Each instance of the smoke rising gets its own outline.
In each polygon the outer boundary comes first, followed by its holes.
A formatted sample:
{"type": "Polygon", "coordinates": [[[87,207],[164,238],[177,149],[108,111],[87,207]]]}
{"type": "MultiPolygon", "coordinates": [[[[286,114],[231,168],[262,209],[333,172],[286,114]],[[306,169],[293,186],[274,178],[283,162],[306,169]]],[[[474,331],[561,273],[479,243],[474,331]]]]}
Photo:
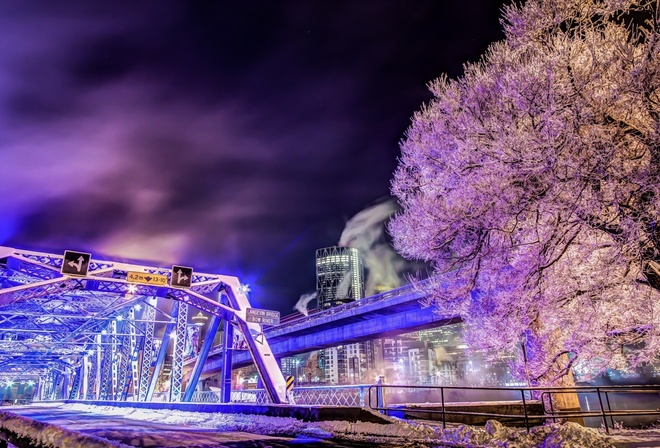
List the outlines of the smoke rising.
{"type": "Polygon", "coordinates": [[[301,295],[298,301],[295,305],[294,308],[302,314],[306,316],[308,315],[308,307],[309,303],[316,299],[318,293],[314,292],[315,293],[305,294],[301,295]]]}
{"type": "Polygon", "coordinates": [[[394,289],[406,283],[406,275],[417,271],[421,266],[420,264],[406,261],[394,250],[386,238],[385,227],[387,221],[393,213],[398,210],[398,206],[393,198],[364,209],[348,221],[342,233],[338,245],[357,248],[365,265],[365,296],[370,296],[380,291],[394,289]]]}
{"type": "MultiPolygon", "coordinates": [[[[340,237],[338,246],[357,248],[363,261],[365,269],[365,298],[379,292],[393,289],[407,283],[406,277],[410,275],[421,276],[425,269],[425,265],[421,263],[408,261],[402,258],[393,248],[386,237],[386,224],[391,215],[399,209],[395,199],[387,199],[361,211],[348,221],[340,237]]],[[[337,298],[347,298],[352,282],[352,272],[348,271],[338,286],[336,292],[337,298]]],[[[304,315],[308,315],[308,307],[310,302],[317,298],[317,293],[301,295],[294,308],[304,315]]]]}
{"type": "Polygon", "coordinates": [[[344,299],[348,297],[350,288],[352,284],[352,272],[348,271],[342,279],[340,283],[337,288],[336,295],[336,299],[344,299]]]}

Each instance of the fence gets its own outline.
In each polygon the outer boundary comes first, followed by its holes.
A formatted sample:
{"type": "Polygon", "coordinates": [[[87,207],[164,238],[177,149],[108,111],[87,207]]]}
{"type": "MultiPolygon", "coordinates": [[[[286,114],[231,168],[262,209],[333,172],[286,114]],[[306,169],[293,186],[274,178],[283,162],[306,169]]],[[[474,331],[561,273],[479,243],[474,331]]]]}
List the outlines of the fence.
{"type": "MultiPolygon", "coordinates": [[[[367,396],[370,385],[348,385],[346,386],[302,387],[293,388],[293,396],[294,400],[297,405],[321,405],[344,406],[353,406],[366,407],[365,399],[367,396]]],[[[240,403],[269,404],[270,400],[264,389],[250,389],[246,390],[232,390],[231,395],[231,402],[240,403]]],[[[191,401],[201,403],[218,403],[221,401],[220,396],[220,392],[204,391],[205,392],[195,392],[192,397],[191,401]]]]}
{"type": "MultiPolygon", "coordinates": [[[[549,387],[491,387],[388,385],[348,385],[344,386],[300,387],[293,389],[293,397],[296,405],[319,405],[367,407],[386,414],[402,416],[421,413],[439,415],[445,428],[449,416],[483,417],[498,420],[522,420],[529,431],[530,422],[535,424],[539,421],[578,418],[602,424],[607,432],[617,424],[654,424],[660,416],[660,386],[578,386],[569,388],[549,387]],[[516,402],[520,407],[522,414],[500,412],[483,412],[475,411],[474,401],[485,405],[504,402],[516,402]],[[555,409],[553,397],[559,394],[577,394],[580,404],[579,408],[568,410],[555,409]],[[472,410],[460,409],[457,405],[467,402],[472,404],[472,410]],[[631,404],[637,408],[630,409],[631,404]]],[[[269,404],[270,400],[264,389],[232,390],[230,402],[239,403],[269,404]]],[[[220,403],[220,392],[205,391],[193,393],[192,401],[202,403],[220,403]]]]}
{"type": "MultiPolygon", "coordinates": [[[[368,388],[368,408],[392,415],[401,415],[419,413],[440,415],[445,428],[448,416],[484,417],[500,420],[522,419],[528,431],[531,421],[557,420],[575,418],[590,419],[598,419],[609,433],[609,427],[627,420],[639,423],[639,417],[656,417],[646,423],[654,423],[660,416],[660,408],[658,407],[660,386],[578,386],[569,388],[551,387],[505,387],[414,386],[406,385],[373,385],[368,388]],[[482,412],[471,410],[461,410],[451,406],[461,402],[470,402],[470,396],[488,396],[488,400],[478,400],[483,405],[501,400],[518,400],[522,408],[522,414],[495,412],[482,412]],[[568,410],[555,409],[553,402],[553,394],[577,394],[580,404],[579,408],[568,410]],[[629,409],[630,404],[642,406],[646,403],[647,408],[629,409]],[[423,408],[417,403],[424,403],[423,408]],[[538,396],[538,400],[531,399],[538,396]]],[[[473,403],[472,409],[476,408],[473,403]]]]}

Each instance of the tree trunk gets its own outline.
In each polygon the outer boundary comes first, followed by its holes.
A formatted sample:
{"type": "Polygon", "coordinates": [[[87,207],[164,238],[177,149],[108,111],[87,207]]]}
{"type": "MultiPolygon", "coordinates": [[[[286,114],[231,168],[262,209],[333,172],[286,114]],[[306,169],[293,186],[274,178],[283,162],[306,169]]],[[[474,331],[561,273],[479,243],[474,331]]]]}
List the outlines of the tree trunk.
{"type": "MultiPolygon", "coordinates": [[[[581,409],[577,392],[570,392],[568,393],[555,393],[551,394],[552,405],[554,410],[569,413],[578,413],[581,409]]],[[[558,386],[570,388],[576,386],[574,379],[573,373],[569,370],[567,374],[560,379],[558,386]]],[[[569,417],[565,420],[577,423],[584,426],[584,419],[581,417],[569,417]]],[[[567,355],[562,355],[561,362],[568,364],[568,359],[567,355]]]]}

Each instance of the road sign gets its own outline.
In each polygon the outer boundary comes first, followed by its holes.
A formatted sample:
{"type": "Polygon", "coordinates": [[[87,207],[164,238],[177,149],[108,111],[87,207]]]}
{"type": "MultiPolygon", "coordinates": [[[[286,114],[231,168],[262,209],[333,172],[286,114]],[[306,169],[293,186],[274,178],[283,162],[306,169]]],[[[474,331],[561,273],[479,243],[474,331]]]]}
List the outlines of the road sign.
{"type": "Polygon", "coordinates": [[[77,276],[86,276],[88,271],[91,254],[72,251],[65,251],[63,262],[61,268],[61,273],[66,275],[77,276]]]}
{"type": "Polygon", "coordinates": [[[153,285],[166,286],[169,278],[165,275],[149,274],[150,273],[128,271],[126,279],[129,283],[136,283],[149,285],[153,285]]]}
{"type": "Polygon", "coordinates": [[[257,323],[267,325],[279,325],[280,321],[280,313],[277,311],[268,310],[251,308],[246,308],[246,322],[251,323],[257,323]]]}
{"type": "Polygon", "coordinates": [[[286,379],[286,389],[288,393],[292,392],[294,387],[294,383],[295,377],[293,376],[287,376],[286,379]]]}
{"type": "Polygon", "coordinates": [[[174,287],[180,287],[187,288],[191,287],[193,274],[193,268],[173,265],[171,275],[170,285],[174,287]]]}

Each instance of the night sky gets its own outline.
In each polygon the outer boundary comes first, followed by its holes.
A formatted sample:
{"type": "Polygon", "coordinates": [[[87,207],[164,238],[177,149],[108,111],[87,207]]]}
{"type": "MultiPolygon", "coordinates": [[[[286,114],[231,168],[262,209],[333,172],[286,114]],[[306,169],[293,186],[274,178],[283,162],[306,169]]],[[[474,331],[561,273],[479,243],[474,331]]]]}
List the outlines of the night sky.
{"type": "Polygon", "coordinates": [[[265,1],[45,1],[4,0],[0,6],[0,245],[58,253],[67,249],[91,252],[95,258],[145,262],[167,268],[173,263],[191,266],[197,271],[235,275],[251,285],[253,306],[275,309],[288,315],[300,295],[315,290],[314,249],[336,245],[349,218],[387,196],[401,140],[414,112],[431,97],[425,84],[444,73],[460,77],[463,63],[477,60],[491,42],[504,38],[499,21],[501,2],[481,0],[265,1]]]}

